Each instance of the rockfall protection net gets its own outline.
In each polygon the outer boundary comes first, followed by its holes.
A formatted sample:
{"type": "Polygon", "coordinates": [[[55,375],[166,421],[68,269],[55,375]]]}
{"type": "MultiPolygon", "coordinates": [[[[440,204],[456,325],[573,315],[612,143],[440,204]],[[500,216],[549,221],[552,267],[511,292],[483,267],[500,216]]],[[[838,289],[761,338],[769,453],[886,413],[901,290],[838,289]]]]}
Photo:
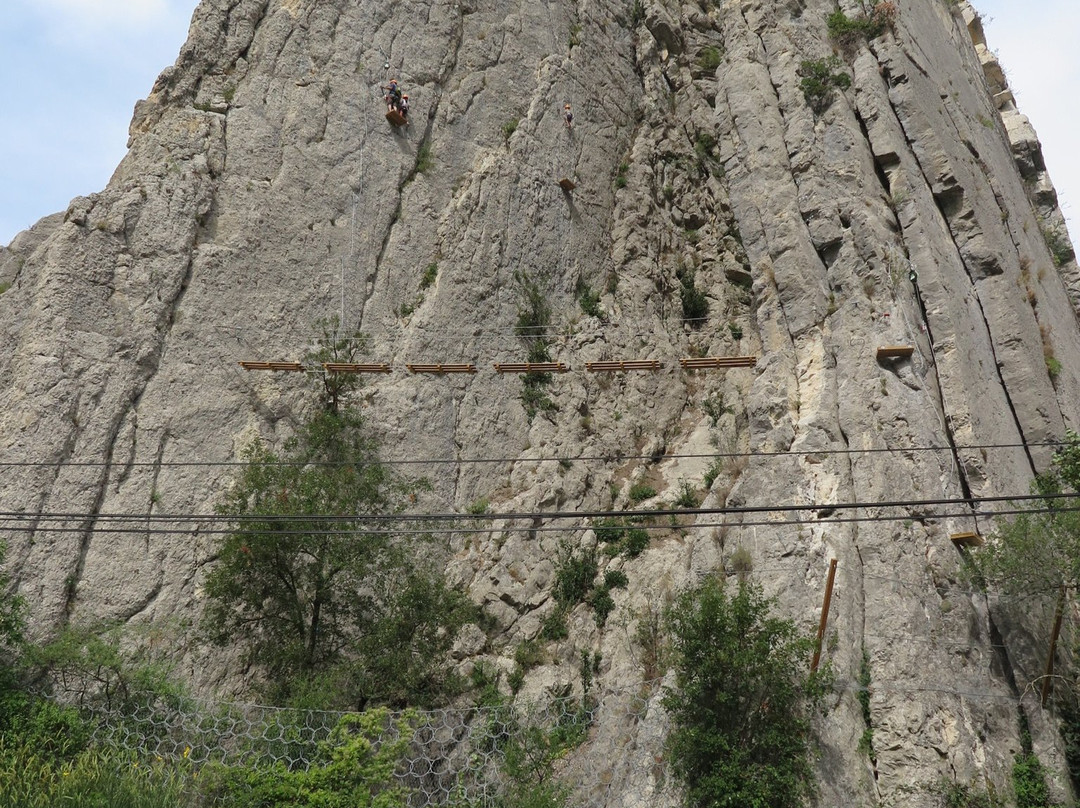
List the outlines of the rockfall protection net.
{"type": "MultiPolygon", "coordinates": [[[[586,695],[545,695],[534,702],[390,713],[378,742],[397,740],[399,721],[404,719],[412,735],[396,774],[401,784],[408,789],[410,806],[495,806],[501,793],[506,749],[513,745],[527,756],[551,760],[551,775],[573,791],[575,806],[623,806],[629,793],[633,804],[657,804],[665,777],[660,750],[669,724],[659,703],[662,690],[657,681],[632,692],[593,693],[586,695]]],[[[100,738],[147,758],[186,760],[191,764],[222,763],[253,768],[281,763],[292,769],[307,768],[318,759],[319,745],[348,713],[289,709],[244,704],[192,702],[167,704],[160,701],[115,711],[99,707],[87,709],[99,726],[100,738]]]]}

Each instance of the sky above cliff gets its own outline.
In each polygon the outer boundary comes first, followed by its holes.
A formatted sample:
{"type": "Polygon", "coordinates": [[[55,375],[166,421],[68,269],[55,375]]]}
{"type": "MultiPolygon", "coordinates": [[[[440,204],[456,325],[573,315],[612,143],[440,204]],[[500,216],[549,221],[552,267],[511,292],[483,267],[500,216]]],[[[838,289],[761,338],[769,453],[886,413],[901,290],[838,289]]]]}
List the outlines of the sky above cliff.
{"type": "MultiPolygon", "coordinates": [[[[2,246],[41,217],[65,209],[73,197],[102,190],[126,150],[127,129],[136,100],[146,96],[161,70],[173,62],[185,38],[195,0],[5,0],[0,22],[0,100],[4,124],[0,129],[0,240],[2,246]]],[[[1030,117],[1042,141],[1045,158],[1074,235],[1080,239],[1080,164],[1071,145],[1078,116],[1072,92],[1080,83],[1080,50],[1074,40],[1080,28],[1080,5],[1073,0],[1044,0],[1030,4],[1009,0],[975,0],[985,19],[988,44],[999,53],[1022,111],[1030,117]]]]}

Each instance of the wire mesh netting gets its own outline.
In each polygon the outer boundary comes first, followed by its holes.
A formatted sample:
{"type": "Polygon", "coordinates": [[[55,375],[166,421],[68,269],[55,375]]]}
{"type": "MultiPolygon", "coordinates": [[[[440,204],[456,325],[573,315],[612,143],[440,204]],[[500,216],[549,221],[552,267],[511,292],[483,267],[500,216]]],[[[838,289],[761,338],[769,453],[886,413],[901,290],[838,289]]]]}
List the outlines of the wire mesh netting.
{"type": "MultiPolygon", "coordinates": [[[[399,733],[412,733],[395,775],[409,793],[409,804],[415,807],[448,805],[489,806],[497,803],[503,787],[503,771],[507,748],[552,761],[552,774],[573,791],[576,803],[583,806],[656,805],[664,777],[660,752],[667,727],[666,715],[659,704],[657,683],[637,691],[579,695],[547,695],[534,701],[471,707],[388,713],[376,743],[401,740],[399,733]]],[[[320,760],[320,747],[349,713],[290,709],[245,704],[190,702],[169,704],[159,701],[118,711],[99,707],[88,710],[99,726],[102,739],[144,757],[203,764],[216,763],[254,768],[281,764],[291,769],[308,768],[320,760]]]]}

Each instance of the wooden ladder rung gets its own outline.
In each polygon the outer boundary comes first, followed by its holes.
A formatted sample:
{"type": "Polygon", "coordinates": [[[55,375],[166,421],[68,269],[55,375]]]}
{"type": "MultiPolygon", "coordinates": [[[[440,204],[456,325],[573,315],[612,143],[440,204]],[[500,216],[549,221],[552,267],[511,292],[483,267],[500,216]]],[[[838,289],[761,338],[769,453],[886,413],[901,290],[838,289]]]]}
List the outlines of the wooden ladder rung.
{"type": "Polygon", "coordinates": [[[625,361],[605,361],[589,362],[585,364],[588,371],[593,372],[634,371],[641,370],[658,370],[663,367],[662,363],[657,360],[629,360],[625,361]]]}
{"type": "Polygon", "coordinates": [[[323,368],[329,373],[389,373],[391,370],[389,363],[344,363],[328,362],[322,364],[323,368]]]}
{"type": "Polygon", "coordinates": [[[407,118],[398,111],[396,110],[389,110],[386,114],[386,120],[396,127],[407,125],[407,118]]]}
{"type": "Polygon", "coordinates": [[[573,191],[576,187],[576,183],[571,179],[567,177],[558,179],[558,183],[563,190],[568,192],[573,191]]]}
{"type": "Polygon", "coordinates": [[[565,373],[568,369],[564,363],[558,362],[527,362],[525,363],[497,363],[493,366],[498,373],[565,373]]]}
{"type": "Polygon", "coordinates": [[[415,373],[445,374],[448,373],[476,373],[477,370],[475,364],[407,364],[406,366],[410,372],[415,373]]]}
{"type": "Polygon", "coordinates": [[[710,369],[719,368],[752,367],[756,365],[757,356],[734,356],[732,357],[716,357],[688,358],[680,359],[681,366],[685,369],[710,369]]]}
{"type": "Polygon", "coordinates": [[[965,547],[977,547],[982,545],[984,541],[981,535],[973,532],[963,532],[950,535],[950,539],[955,545],[965,547]]]}
{"type": "Polygon", "coordinates": [[[242,368],[249,371],[255,370],[282,371],[301,372],[305,369],[302,364],[298,362],[272,362],[250,361],[240,361],[239,363],[242,368]]]}
{"type": "Polygon", "coordinates": [[[905,358],[910,357],[914,351],[914,346],[907,346],[895,345],[893,346],[882,346],[877,349],[877,359],[890,358],[905,358]]]}

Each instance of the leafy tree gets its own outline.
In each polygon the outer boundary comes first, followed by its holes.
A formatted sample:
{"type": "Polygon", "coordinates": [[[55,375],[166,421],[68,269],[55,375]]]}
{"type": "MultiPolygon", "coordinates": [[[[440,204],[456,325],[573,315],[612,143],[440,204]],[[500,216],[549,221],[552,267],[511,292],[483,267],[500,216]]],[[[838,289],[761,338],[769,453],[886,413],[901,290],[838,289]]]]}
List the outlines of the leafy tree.
{"type": "Polygon", "coordinates": [[[808,672],[814,638],[799,632],[793,622],[770,615],[775,603],[764,596],[759,586],[749,580],[732,591],[719,579],[711,576],[698,586],[682,593],[666,615],[677,676],[675,689],[667,690],[663,702],[672,715],[674,726],[668,742],[673,770],[685,788],[685,804],[694,808],[797,808],[813,793],[811,709],[824,695],[825,676],[808,672]]]}
{"type": "MultiPolygon", "coordinates": [[[[976,571],[988,585],[1007,594],[1056,596],[1063,588],[1074,589],[1080,584],[1080,512],[1070,510],[1077,501],[1069,499],[1051,499],[1042,503],[1047,513],[1024,513],[998,523],[993,539],[972,556],[976,571]]],[[[1080,435],[1069,430],[1062,448],[1056,452],[1050,469],[1036,479],[1033,489],[1036,494],[1053,495],[1080,492],[1080,435]]]]}
{"type": "MultiPolygon", "coordinates": [[[[305,356],[306,362],[321,365],[325,363],[355,363],[367,348],[367,338],[358,331],[346,334],[341,333],[341,325],[338,316],[316,320],[315,325],[320,333],[316,349],[305,356]]],[[[324,373],[321,377],[320,403],[327,412],[337,413],[344,398],[360,386],[360,377],[353,373],[324,373]]]]}
{"type": "Polygon", "coordinates": [[[324,687],[327,681],[352,685],[348,691],[337,690],[334,701],[357,707],[371,699],[403,701],[402,682],[429,690],[447,677],[439,672],[440,652],[447,649],[468,611],[461,595],[448,591],[439,574],[426,568],[407,544],[391,535],[389,522],[371,518],[398,513],[421,485],[397,478],[378,458],[377,443],[366,433],[361,415],[351,408],[319,412],[304,423],[279,456],[257,440],[245,451],[246,464],[218,511],[233,520],[234,528],[221,545],[217,561],[206,579],[207,606],[203,621],[211,639],[221,644],[242,643],[272,683],[269,697],[284,701],[314,685],[325,695],[336,691],[324,687]],[[355,672],[380,670],[380,657],[395,658],[398,668],[381,679],[355,672]],[[373,639],[393,636],[393,647],[379,647],[373,639]]]}
{"type": "Polygon", "coordinates": [[[370,710],[363,713],[346,716],[337,725],[326,742],[321,744],[319,758],[307,769],[291,770],[282,763],[269,767],[222,766],[209,768],[199,783],[200,790],[212,805],[226,805],[232,808],[294,808],[298,806],[318,806],[322,808],[406,808],[408,792],[396,780],[394,773],[406,751],[412,734],[409,714],[394,722],[385,710],[370,710]]]}

